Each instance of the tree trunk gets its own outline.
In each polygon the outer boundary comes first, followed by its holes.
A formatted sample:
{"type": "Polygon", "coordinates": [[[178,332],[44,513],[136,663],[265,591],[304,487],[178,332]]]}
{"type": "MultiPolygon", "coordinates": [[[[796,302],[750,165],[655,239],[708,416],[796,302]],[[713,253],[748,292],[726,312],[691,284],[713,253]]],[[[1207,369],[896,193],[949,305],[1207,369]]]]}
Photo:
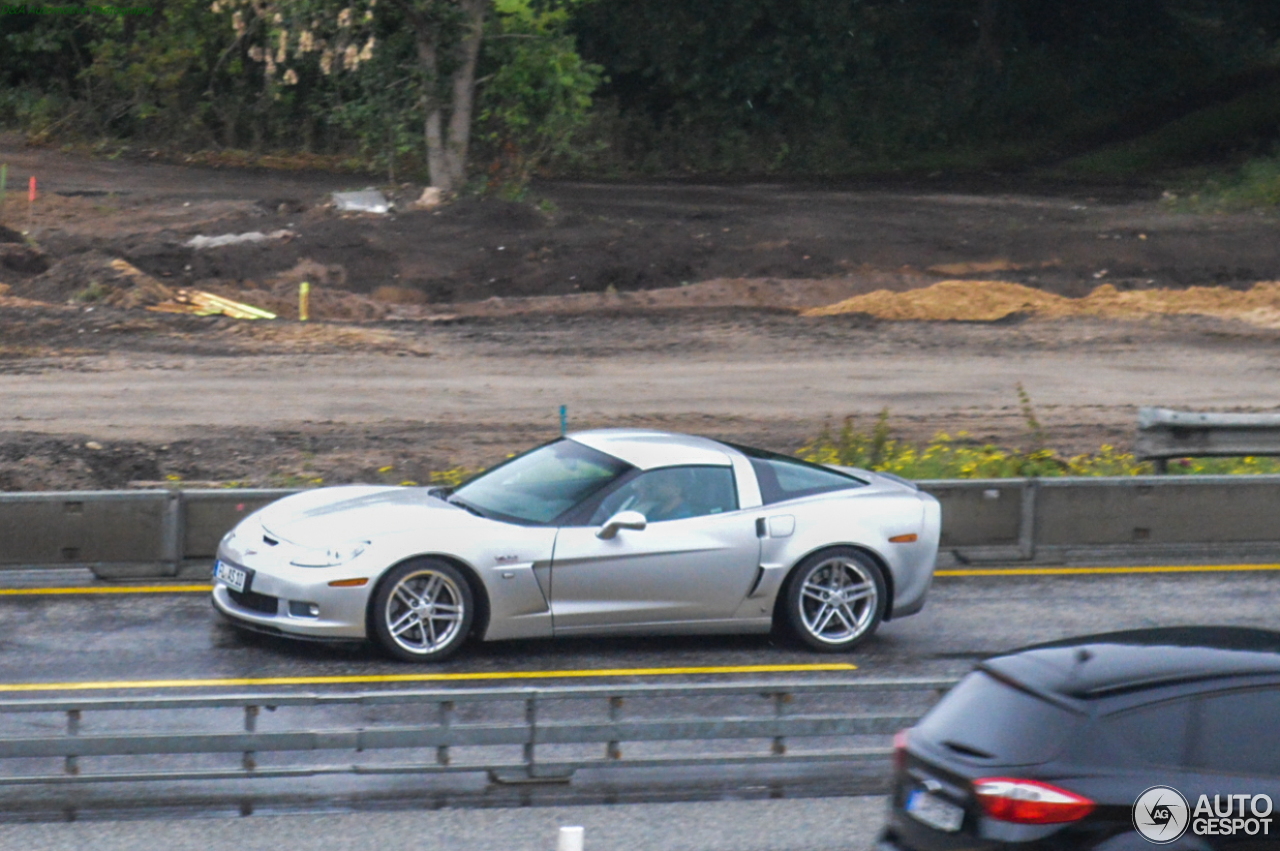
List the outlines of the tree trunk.
{"type": "Polygon", "coordinates": [[[449,124],[446,145],[446,164],[453,186],[460,186],[465,180],[475,89],[475,75],[483,34],[484,21],[488,0],[463,0],[461,5],[465,16],[466,33],[460,46],[461,62],[452,76],[452,112],[449,124]]]}
{"type": "Polygon", "coordinates": [[[427,150],[427,161],[431,185],[447,193],[455,191],[465,180],[475,89],[475,74],[483,33],[483,26],[489,0],[456,0],[464,19],[464,36],[457,47],[459,63],[450,80],[450,96],[448,104],[442,101],[438,77],[439,67],[439,50],[435,23],[411,2],[401,0],[400,5],[414,30],[418,55],[427,79],[421,101],[424,114],[424,137],[427,150]]]}
{"type": "Polygon", "coordinates": [[[424,23],[421,27],[415,16],[409,16],[416,29],[417,52],[427,78],[420,100],[424,115],[424,136],[427,153],[428,169],[431,185],[447,193],[453,190],[445,166],[441,106],[437,92],[437,55],[434,35],[424,23]]]}
{"type": "Polygon", "coordinates": [[[1003,63],[1003,46],[1000,29],[1001,18],[1002,14],[1000,0],[981,0],[976,21],[979,31],[977,50],[980,64],[987,69],[995,71],[1001,70],[1003,63]]]}

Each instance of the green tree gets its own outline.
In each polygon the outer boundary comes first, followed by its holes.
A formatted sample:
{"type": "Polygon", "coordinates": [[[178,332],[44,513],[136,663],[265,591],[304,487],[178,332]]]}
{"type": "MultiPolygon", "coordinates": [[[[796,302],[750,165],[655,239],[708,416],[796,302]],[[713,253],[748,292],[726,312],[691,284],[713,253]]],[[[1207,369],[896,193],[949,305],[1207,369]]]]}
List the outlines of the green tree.
{"type": "Polygon", "coordinates": [[[537,171],[551,159],[573,155],[574,136],[588,123],[593,91],[601,84],[601,66],[585,62],[576,51],[573,37],[566,32],[570,12],[564,7],[535,10],[524,0],[498,0],[482,62],[483,82],[478,95],[477,129],[490,160],[488,179],[510,194],[521,193],[537,171]]]}
{"type": "Polygon", "coordinates": [[[131,7],[137,14],[111,14],[98,6],[87,6],[73,14],[40,13],[32,2],[30,14],[6,14],[0,17],[0,121],[16,122],[37,139],[63,135],[128,139],[182,147],[238,146],[249,136],[258,148],[269,141],[279,145],[307,144],[310,125],[295,99],[266,97],[260,70],[247,58],[245,39],[228,30],[225,21],[202,2],[131,7]]]}

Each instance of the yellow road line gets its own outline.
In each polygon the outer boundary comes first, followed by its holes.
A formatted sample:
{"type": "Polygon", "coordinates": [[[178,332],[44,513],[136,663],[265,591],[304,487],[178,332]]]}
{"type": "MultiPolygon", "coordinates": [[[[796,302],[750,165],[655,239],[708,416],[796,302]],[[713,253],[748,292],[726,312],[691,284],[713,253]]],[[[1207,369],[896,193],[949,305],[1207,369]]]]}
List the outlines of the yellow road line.
{"type": "Polygon", "coordinates": [[[180,679],[0,684],[0,692],[74,691],[129,689],[207,688],[226,687],[324,685],[553,679],[569,679],[640,676],[715,675],[777,673],[846,672],[857,670],[857,666],[849,663],[762,665],[694,667],[628,668],[571,670],[450,673],[424,673],[380,675],[309,676],[287,677],[180,679]]]}
{"type": "Polygon", "coordinates": [[[213,586],[209,585],[173,584],[175,585],[138,586],[101,586],[0,589],[0,596],[63,595],[92,594],[135,594],[158,593],[209,593],[213,586]]]}
{"type": "Polygon", "coordinates": [[[1250,572],[1255,571],[1280,571],[1280,564],[1239,564],[1235,565],[1171,565],[1149,566],[1093,567],[996,568],[936,570],[934,576],[943,577],[1070,575],[1131,574],[1166,573],[1250,572]]]}
{"type": "MultiPolygon", "coordinates": [[[[977,577],[1063,575],[1111,575],[1165,573],[1192,573],[1280,571],[1280,564],[1233,564],[1229,565],[1166,565],[1144,566],[1070,567],[981,568],[935,570],[936,577],[977,577]]],[[[21,596],[102,594],[209,593],[213,586],[204,584],[173,584],[146,586],[91,586],[0,589],[0,596],[21,596]]]]}

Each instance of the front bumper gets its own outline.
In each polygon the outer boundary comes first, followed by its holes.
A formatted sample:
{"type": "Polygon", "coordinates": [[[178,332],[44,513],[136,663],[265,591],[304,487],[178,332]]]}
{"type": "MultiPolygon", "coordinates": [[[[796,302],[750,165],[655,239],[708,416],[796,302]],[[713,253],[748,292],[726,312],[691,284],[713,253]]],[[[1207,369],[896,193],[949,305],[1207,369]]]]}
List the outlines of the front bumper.
{"type": "Polygon", "coordinates": [[[366,618],[367,602],[377,577],[370,577],[366,585],[358,587],[331,587],[328,582],[361,577],[361,573],[348,565],[331,568],[301,568],[284,565],[243,563],[249,559],[236,561],[220,550],[219,559],[237,567],[250,569],[253,574],[245,593],[238,593],[215,579],[211,602],[221,614],[250,629],[320,639],[362,639],[366,637],[366,618]],[[319,613],[311,616],[312,605],[319,613]]]}

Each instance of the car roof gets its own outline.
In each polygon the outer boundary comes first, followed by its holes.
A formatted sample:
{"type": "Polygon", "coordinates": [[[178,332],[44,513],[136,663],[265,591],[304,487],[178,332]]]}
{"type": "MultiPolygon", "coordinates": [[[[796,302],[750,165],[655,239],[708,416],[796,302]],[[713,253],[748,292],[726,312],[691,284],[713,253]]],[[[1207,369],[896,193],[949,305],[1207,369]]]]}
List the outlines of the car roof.
{"type": "Polygon", "coordinates": [[[651,430],[633,429],[600,429],[573,433],[566,436],[577,442],[620,459],[642,470],[673,466],[698,465],[729,466],[731,462],[730,453],[737,454],[735,450],[709,438],[651,430]]]}
{"type": "Polygon", "coordinates": [[[982,669],[1034,691],[1079,699],[1090,699],[1168,685],[1227,677],[1280,674],[1280,632],[1253,628],[1192,626],[1148,629],[1094,635],[1033,646],[982,662],[982,669]]]}

